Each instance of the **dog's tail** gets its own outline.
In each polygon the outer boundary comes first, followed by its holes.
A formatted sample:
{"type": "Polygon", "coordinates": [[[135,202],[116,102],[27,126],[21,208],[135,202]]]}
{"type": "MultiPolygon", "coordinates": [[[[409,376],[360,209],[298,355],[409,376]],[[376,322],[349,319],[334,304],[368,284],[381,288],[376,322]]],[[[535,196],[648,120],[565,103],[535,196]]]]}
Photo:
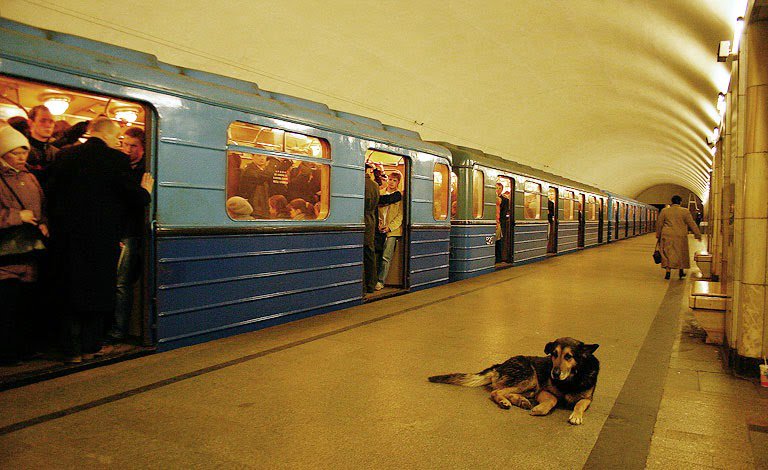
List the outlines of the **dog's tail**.
{"type": "Polygon", "coordinates": [[[494,380],[498,378],[498,373],[495,365],[478,373],[473,374],[469,373],[455,373],[443,375],[432,376],[428,378],[429,382],[450,384],[471,387],[477,387],[491,384],[494,380]]]}

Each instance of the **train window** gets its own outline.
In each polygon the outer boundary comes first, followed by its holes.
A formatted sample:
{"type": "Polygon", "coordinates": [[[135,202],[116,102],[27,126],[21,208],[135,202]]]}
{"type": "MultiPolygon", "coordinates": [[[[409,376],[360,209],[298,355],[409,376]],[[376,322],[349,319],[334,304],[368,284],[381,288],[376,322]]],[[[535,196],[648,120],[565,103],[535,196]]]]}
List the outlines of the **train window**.
{"type": "Polygon", "coordinates": [[[305,220],[325,219],[329,211],[329,197],[330,165],[255,153],[229,151],[227,155],[228,161],[227,196],[226,209],[231,219],[236,220],[284,219],[305,220]]]}
{"type": "Polygon", "coordinates": [[[228,145],[242,146],[277,152],[287,153],[293,155],[320,158],[330,158],[329,146],[325,140],[319,138],[253,124],[240,122],[233,122],[228,129],[228,145]]]}
{"type": "Polygon", "coordinates": [[[458,178],[455,172],[451,172],[451,185],[450,189],[451,211],[451,217],[454,218],[457,216],[458,196],[458,191],[457,187],[458,183],[458,178]]]}
{"type": "Polygon", "coordinates": [[[472,201],[473,215],[474,219],[480,219],[483,217],[484,209],[484,194],[485,190],[484,185],[484,174],[482,170],[475,169],[473,172],[473,197],[472,201]]]}
{"type": "Polygon", "coordinates": [[[433,173],[433,215],[435,220],[446,220],[448,216],[447,210],[447,206],[449,198],[450,172],[448,165],[441,163],[435,163],[433,173]]]}
{"type": "Polygon", "coordinates": [[[540,201],[541,195],[541,185],[530,181],[526,181],[524,187],[524,215],[525,219],[540,219],[541,215],[541,205],[540,201]]]}
{"type": "Polygon", "coordinates": [[[565,191],[563,198],[563,220],[569,221],[574,219],[574,200],[576,196],[573,191],[565,191]]]}
{"type": "Polygon", "coordinates": [[[597,201],[596,197],[593,196],[589,196],[587,204],[587,215],[586,220],[594,221],[598,220],[597,201]]]}

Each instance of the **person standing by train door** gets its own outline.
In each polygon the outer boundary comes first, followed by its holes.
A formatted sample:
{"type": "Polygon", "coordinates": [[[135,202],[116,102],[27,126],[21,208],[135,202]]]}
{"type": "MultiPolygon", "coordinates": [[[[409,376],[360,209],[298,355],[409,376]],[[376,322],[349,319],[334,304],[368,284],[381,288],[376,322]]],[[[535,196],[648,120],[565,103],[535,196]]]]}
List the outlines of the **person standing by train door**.
{"type": "MultiPolygon", "coordinates": [[[[387,206],[381,230],[386,237],[381,257],[378,268],[378,281],[375,286],[375,290],[379,290],[383,289],[389,270],[391,260],[397,245],[398,241],[402,235],[403,207],[402,200],[387,206]]],[[[387,190],[390,195],[397,191],[403,175],[397,170],[389,174],[387,185],[387,190]]]]}
{"type": "Polygon", "coordinates": [[[91,121],[89,131],[91,136],[85,143],[60,151],[50,170],[49,179],[50,223],[53,245],[53,267],[57,290],[56,294],[64,309],[64,350],[66,362],[77,363],[106,351],[100,350],[104,333],[103,322],[112,318],[115,307],[115,292],[118,259],[120,252],[119,242],[123,234],[123,222],[129,210],[145,206],[150,202],[154,180],[150,174],[144,173],[140,184],[133,178],[128,157],[118,150],[119,127],[108,118],[102,117],[91,121]]]}
{"type": "Polygon", "coordinates": [[[388,205],[402,200],[402,194],[398,191],[391,194],[380,196],[378,186],[374,179],[374,164],[370,162],[365,162],[365,171],[364,208],[364,234],[363,255],[364,277],[364,287],[365,293],[374,293],[377,280],[377,267],[375,251],[375,234],[378,227],[378,207],[381,205],[388,205]]]}
{"type": "MultiPolygon", "coordinates": [[[[121,250],[117,267],[116,299],[114,313],[107,335],[107,340],[111,342],[120,342],[126,337],[128,328],[128,320],[133,307],[133,284],[138,280],[142,265],[142,236],[144,231],[145,211],[143,206],[130,206],[127,211],[124,226],[124,233],[120,241],[121,250]]],[[[146,170],[145,157],[145,132],[137,127],[129,127],[124,133],[120,149],[129,157],[131,178],[139,185],[146,170]]]]}

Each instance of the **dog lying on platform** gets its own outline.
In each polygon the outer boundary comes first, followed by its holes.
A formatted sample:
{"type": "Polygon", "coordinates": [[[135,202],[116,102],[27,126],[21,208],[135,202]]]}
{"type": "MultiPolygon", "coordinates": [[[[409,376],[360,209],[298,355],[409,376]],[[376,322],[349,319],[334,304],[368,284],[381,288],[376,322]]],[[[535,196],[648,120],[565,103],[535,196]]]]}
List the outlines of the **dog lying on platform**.
{"type": "Polygon", "coordinates": [[[473,387],[484,386],[491,390],[491,399],[503,409],[508,409],[513,405],[526,409],[531,409],[531,415],[538,416],[547,415],[560,401],[574,408],[568,422],[575,425],[582,424],[584,413],[591,404],[599,371],[599,361],[593,355],[599,344],[587,344],[569,337],[563,337],[547,344],[544,351],[549,357],[515,356],[500,364],[494,365],[476,374],[458,373],[428,377],[430,382],[443,383],[473,387]],[[531,399],[537,402],[536,406],[532,406],[531,399]]]}

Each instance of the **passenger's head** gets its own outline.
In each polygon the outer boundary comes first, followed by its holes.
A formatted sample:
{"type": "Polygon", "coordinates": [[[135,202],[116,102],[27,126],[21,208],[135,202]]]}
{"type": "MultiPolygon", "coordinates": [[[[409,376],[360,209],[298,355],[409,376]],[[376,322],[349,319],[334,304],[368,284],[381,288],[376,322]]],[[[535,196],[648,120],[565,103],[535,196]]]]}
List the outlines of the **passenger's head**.
{"type": "Polygon", "coordinates": [[[495,191],[497,196],[501,196],[501,195],[503,191],[503,184],[501,183],[496,183],[496,186],[495,191]]]}
{"type": "Polygon", "coordinates": [[[0,158],[10,166],[18,170],[22,170],[26,163],[30,148],[29,140],[15,129],[8,125],[3,125],[0,129],[0,158]]]}
{"type": "Polygon", "coordinates": [[[682,203],[682,199],[680,196],[676,195],[674,195],[671,199],[672,204],[680,204],[682,203]]]}
{"type": "Polygon", "coordinates": [[[388,189],[392,191],[397,190],[400,184],[402,178],[402,174],[398,170],[394,170],[389,174],[388,183],[388,189]]]}
{"type": "Polygon", "coordinates": [[[35,139],[41,141],[47,141],[53,134],[55,125],[55,121],[53,115],[47,107],[43,105],[37,105],[28,112],[29,120],[28,118],[30,136],[35,139]]]}
{"type": "Polygon", "coordinates": [[[144,131],[136,127],[129,127],[124,131],[121,146],[121,150],[129,157],[131,164],[137,164],[144,158],[145,146],[145,135],[144,131]]]}
{"type": "Polygon", "coordinates": [[[226,202],[226,208],[229,213],[231,218],[236,219],[247,217],[251,215],[253,211],[251,204],[244,198],[238,196],[234,196],[229,198],[226,202]]]}
{"type": "Polygon", "coordinates": [[[112,148],[119,149],[119,138],[120,130],[119,126],[110,119],[106,117],[98,117],[90,121],[88,128],[91,137],[99,138],[112,148]]]}
{"type": "Polygon", "coordinates": [[[298,198],[292,200],[289,204],[290,213],[292,218],[296,218],[315,219],[316,217],[313,206],[307,203],[304,199],[298,198]]]}
{"type": "Polygon", "coordinates": [[[7,123],[25,136],[29,134],[29,124],[28,119],[21,116],[15,116],[8,119],[7,123]]]}
{"type": "Polygon", "coordinates": [[[268,202],[270,215],[273,218],[279,218],[291,215],[288,201],[286,197],[282,195],[274,195],[269,198],[268,202]]]}

